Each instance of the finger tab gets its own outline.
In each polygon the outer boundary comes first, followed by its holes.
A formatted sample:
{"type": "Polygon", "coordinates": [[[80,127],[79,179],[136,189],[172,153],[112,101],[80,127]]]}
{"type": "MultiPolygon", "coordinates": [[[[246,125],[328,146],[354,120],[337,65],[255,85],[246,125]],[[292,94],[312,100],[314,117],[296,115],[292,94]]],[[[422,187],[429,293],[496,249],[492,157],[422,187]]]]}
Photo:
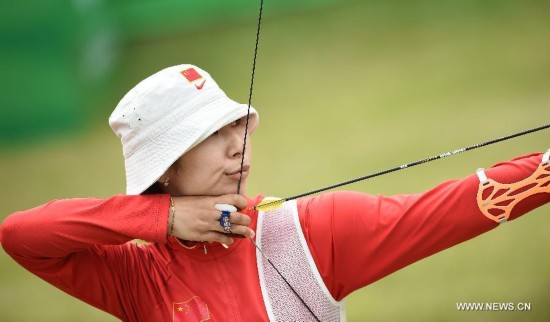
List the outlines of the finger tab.
{"type": "Polygon", "coordinates": [[[237,212],[237,208],[235,206],[227,204],[215,204],[215,206],[214,206],[217,210],[222,211],[237,212]]]}

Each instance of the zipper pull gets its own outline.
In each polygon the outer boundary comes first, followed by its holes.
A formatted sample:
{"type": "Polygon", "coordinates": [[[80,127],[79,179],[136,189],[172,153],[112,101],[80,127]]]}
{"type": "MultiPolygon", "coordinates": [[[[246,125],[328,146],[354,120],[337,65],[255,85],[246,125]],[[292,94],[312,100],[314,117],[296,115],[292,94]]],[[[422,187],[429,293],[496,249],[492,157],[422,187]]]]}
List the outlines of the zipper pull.
{"type": "Polygon", "coordinates": [[[207,255],[207,249],[205,244],[203,241],[203,246],[204,254],[207,255]]]}

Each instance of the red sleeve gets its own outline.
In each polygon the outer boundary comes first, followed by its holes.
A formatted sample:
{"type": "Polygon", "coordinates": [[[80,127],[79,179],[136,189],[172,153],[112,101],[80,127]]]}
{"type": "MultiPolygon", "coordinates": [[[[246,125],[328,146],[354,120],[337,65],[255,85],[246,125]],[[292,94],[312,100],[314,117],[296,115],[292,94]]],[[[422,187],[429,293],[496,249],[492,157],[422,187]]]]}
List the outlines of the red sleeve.
{"type": "Polygon", "coordinates": [[[166,236],[169,202],[169,195],[128,196],[120,195],[105,199],[78,199],[56,200],[32,209],[15,213],[7,217],[0,228],[0,242],[5,251],[21,265],[34,274],[66,292],[114,315],[120,318],[124,316],[121,305],[124,301],[124,288],[133,283],[120,276],[130,274],[129,269],[136,269],[138,265],[136,256],[140,256],[140,249],[131,245],[122,245],[131,240],[138,239],[161,243],[166,242],[166,236]]]}
{"type": "MultiPolygon", "coordinates": [[[[333,297],[339,300],[356,290],[380,279],[414,262],[479,235],[499,225],[484,216],[478,208],[476,198],[479,182],[475,174],[460,180],[449,181],[421,194],[387,196],[374,196],[353,192],[334,192],[299,201],[298,207],[301,224],[318,269],[333,297]]],[[[534,154],[498,164],[492,168],[486,170],[487,176],[497,182],[510,183],[519,181],[530,176],[541,162],[541,154],[534,154]]],[[[541,205],[550,202],[550,194],[544,193],[531,196],[522,201],[513,209],[510,218],[514,219],[541,205]]]]}

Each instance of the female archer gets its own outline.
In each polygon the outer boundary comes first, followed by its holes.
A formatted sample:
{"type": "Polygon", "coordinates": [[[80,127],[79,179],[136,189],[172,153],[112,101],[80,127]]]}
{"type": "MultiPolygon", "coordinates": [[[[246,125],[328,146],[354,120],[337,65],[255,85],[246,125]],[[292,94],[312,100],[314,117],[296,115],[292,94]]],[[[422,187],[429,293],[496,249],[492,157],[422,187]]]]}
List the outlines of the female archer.
{"type": "Polygon", "coordinates": [[[358,192],[338,191],[287,202],[272,210],[259,207],[265,196],[248,197],[245,193],[247,177],[251,170],[250,136],[260,123],[257,111],[240,104],[229,99],[206,71],[191,65],[180,65],[167,68],[145,79],[128,92],[111,115],[109,123],[122,143],[126,174],[127,194],[101,199],[92,198],[55,200],[35,208],[14,213],[3,222],[0,231],[1,246],[20,265],[61,290],[125,321],[345,321],[343,300],[348,294],[421,259],[475,237],[550,201],[550,153],[535,153],[504,162],[460,180],[447,181],[421,194],[387,196],[374,196],[358,192]],[[131,243],[134,239],[148,240],[147,246],[131,243]],[[238,185],[241,194],[234,194],[238,185]]]}

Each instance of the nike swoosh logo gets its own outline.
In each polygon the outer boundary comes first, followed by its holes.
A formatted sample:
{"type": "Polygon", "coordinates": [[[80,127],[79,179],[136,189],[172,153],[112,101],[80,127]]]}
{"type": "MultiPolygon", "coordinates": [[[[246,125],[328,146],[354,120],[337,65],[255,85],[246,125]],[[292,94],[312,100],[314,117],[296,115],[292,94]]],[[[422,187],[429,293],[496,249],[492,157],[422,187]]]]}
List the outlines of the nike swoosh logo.
{"type": "Polygon", "coordinates": [[[198,84],[195,84],[195,87],[199,90],[201,90],[203,87],[206,81],[207,80],[203,80],[202,83],[198,84]]]}

